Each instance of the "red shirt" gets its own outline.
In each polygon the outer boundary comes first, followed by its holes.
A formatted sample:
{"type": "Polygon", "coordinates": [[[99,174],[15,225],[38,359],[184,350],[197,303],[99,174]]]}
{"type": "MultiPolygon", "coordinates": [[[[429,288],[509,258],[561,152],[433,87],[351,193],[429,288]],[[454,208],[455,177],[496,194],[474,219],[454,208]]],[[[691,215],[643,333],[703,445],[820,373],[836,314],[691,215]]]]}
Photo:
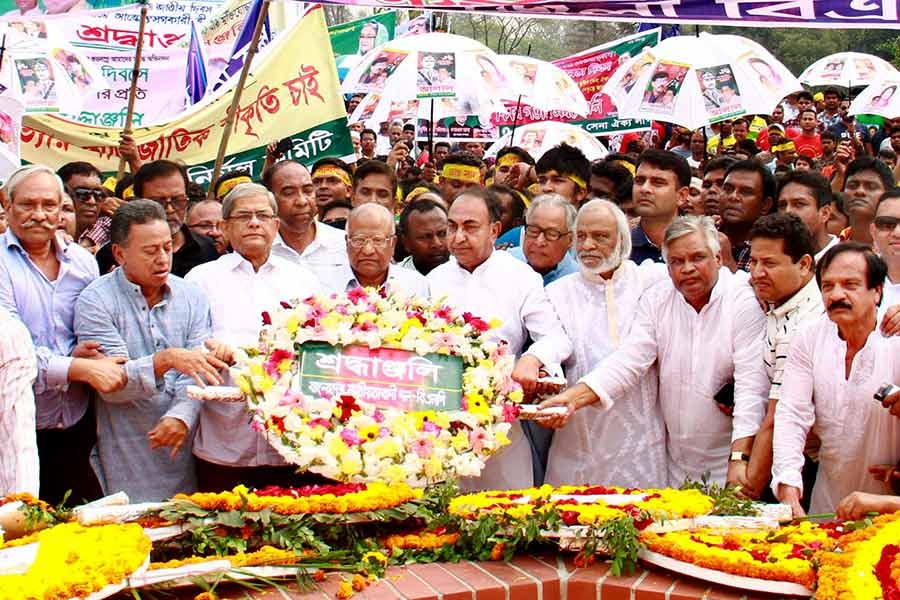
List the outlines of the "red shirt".
{"type": "Polygon", "coordinates": [[[816,158],[822,155],[823,151],[819,134],[807,135],[800,133],[802,134],[793,139],[793,141],[796,147],[797,154],[800,155],[812,158],[816,158]]]}

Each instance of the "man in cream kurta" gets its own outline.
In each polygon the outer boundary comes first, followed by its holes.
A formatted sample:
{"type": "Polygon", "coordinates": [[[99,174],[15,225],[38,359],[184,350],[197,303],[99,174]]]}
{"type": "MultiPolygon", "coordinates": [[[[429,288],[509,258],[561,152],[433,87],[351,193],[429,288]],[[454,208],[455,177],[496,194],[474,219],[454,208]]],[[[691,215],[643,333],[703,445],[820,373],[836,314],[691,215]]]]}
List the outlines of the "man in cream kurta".
{"type": "MultiPolygon", "coordinates": [[[[457,196],[449,211],[448,242],[453,258],[429,273],[427,279],[433,298],[447,297],[449,303],[458,309],[467,311],[486,320],[499,319],[503,324],[493,332],[498,340],[505,340],[514,354],[519,355],[529,338],[534,342],[519,359],[512,377],[522,383],[526,393],[535,390],[539,368],[553,369],[571,354],[571,345],[545,293],[541,277],[526,264],[492,247],[500,230],[500,204],[493,194],[477,188],[471,188],[457,196]]],[[[489,460],[481,476],[463,483],[469,489],[513,489],[530,487],[533,483],[532,460],[529,446],[519,423],[514,422],[510,434],[511,444],[489,460]]]]}
{"type": "MultiPolygon", "coordinates": [[[[627,340],[645,289],[666,276],[663,266],[648,262],[639,267],[627,258],[631,250],[631,238],[627,218],[618,207],[606,200],[596,199],[582,206],[575,223],[575,244],[580,270],[548,285],[546,291],[574,347],[573,353],[564,364],[568,384],[573,386],[597,364],[611,354],[627,340]]],[[[665,431],[657,394],[658,378],[654,365],[635,387],[607,411],[591,407],[579,411],[571,417],[565,427],[555,433],[550,450],[545,482],[551,485],[604,483],[632,487],[650,488],[665,487],[667,481],[665,431]]]]}
{"type": "Polygon", "coordinates": [[[697,480],[708,471],[712,481],[740,483],[745,474],[731,458],[749,451],[764,414],[769,385],[761,358],[764,316],[745,277],[735,275],[721,266],[717,233],[709,217],[679,217],[666,229],[664,251],[671,279],[662,280],[645,292],[627,340],[574,386],[541,406],[563,405],[568,408],[567,417],[546,419],[546,424],[559,427],[577,410],[599,401],[602,408],[610,408],[644,379],[649,368],[656,362],[659,370],[659,399],[668,436],[668,485],[678,487],[687,477],[697,480]],[[717,406],[717,394],[733,381],[733,417],[726,416],[717,406]]]}
{"type": "Polygon", "coordinates": [[[900,339],[884,337],[876,326],[877,303],[881,297],[887,267],[867,246],[849,242],[830,249],[817,269],[817,276],[827,313],[799,331],[792,342],[784,372],[780,400],[776,406],[773,446],[774,455],[772,489],[781,501],[792,505],[796,517],[804,513],[798,502],[803,489],[801,474],[804,446],[810,429],[820,438],[819,468],[809,509],[814,513],[833,511],[843,497],[855,491],[882,493],[888,490],[868,473],[868,466],[876,464],[895,464],[900,456],[900,421],[872,397],[882,384],[900,382],[900,339]]]}
{"type": "MultiPolygon", "coordinates": [[[[224,230],[234,251],[214,261],[195,267],[186,277],[186,281],[197,284],[204,292],[210,304],[212,317],[212,338],[230,348],[255,345],[258,341],[263,312],[278,310],[280,302],[292,303],[322,291],[318,280],[309,270],[272,253],[272,244],[278,228],[277,206],[270,192],[260,185],[238,184],[223,200],[224,230]]],[[[207,401],[202,404],[192,452],[198,459],[198,482],[201,492],[228,489],[240,483],[277,484],[271,472],[251,471],[246,473],[245,468],[284,466],[285,462],[268,443],[264,435],[252,429],[248,419],[246,402],[225,402],[207,401]],[[246,477],[260,475],[264,481],[248,481],[246,477]]]]}

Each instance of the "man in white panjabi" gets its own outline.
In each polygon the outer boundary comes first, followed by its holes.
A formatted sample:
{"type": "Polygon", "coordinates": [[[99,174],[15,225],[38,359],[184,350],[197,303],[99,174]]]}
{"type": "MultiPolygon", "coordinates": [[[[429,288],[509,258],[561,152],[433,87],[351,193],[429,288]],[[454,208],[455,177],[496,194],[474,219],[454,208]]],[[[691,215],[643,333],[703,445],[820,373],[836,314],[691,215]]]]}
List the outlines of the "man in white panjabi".
{"type": "MultiPolygon", "coordinates": [[[[544,418],[544,424],[560,428],[575,411],[597,402],[606,410],[618,402],[645,377],[648,369],[656,362],[659,370],[659,399],[668,438],[668,486],[679,486],[687,477],[696,480],[709,471],[712,482],[738,484],[746,482],[746,458],[764,415],[769,385],[762,360],[764,315],[746,279],[722,268],[718,233],[710,217],[678,217],[666,230],[662,249],[670,277],[649,288],[641,298],[634,324],[622,346],[604,359],[576,385],[541,404],[541,408],[566,406],[566,414],[544,418]],[[726,416],[717,406],[733,382],[733,417],[726,416]]],[[[643,463],[643,457],[632,458],[643,463]]]]}
{"type": "Polygon", "coordinates": [[[855,491],[878,493],[887,491],[883,483],[875,480],[867,470],[870,465],[895,464],[900,456],[900,421],[872,397],[884,383],[900,383],[900,338],[885,338],[876,326],[876,315],[887,270],[884,261],[866,245],[848,241],[829,250],[817,267],[816,277],[827,313],[800,330],[793,338],[784,372],[780,400],[776,406],[773,445],[772,488],[779,500],[792,506],[795,516],[804,515],[801,507],[803,451],[810,429],[820,438],[819,468],[810,506],[812,513],[833,511],[842,498],[855,491]]]}
{"type": "MultiPolygon", "coordinates": [[[[494,333],[497,340],[505,340],[518,357],[530,336],[533,343],[518,359],[512,377],[522,385],[527,396],[541,387],[538,380],[542,368],[550,372],[571,354],[572,346],[546,296],[541,277],[526,264],[501,251],[494,251],[494,244],[500,232],[500,203],[493,192],[479,188],[469,188],[458,195],[452,204],[448,216],[448,243],[452,258],[429,273],[427,279],[433,298],[447,296],[449,304],[460,310],[469,312],[486,320],[499,319],[502,324],[494,333]]],[[[509,435],[511,443],[489,459],[480,477],[463,480],[466,489],[514,489],[531,487],[534,481],[530,447],[520,424],[514,421],[509,435]]]]}
{"type": "MultiPolygon", "coordinates": [[[[630,227],[627,218],[620,208],[607,200],[595,199],[582,206],[575,221],[575,246],[580,272],[568,275],[548,285],[546,292],[573,344],[573,353],[564,364],[568,384],[572,386],[627,340],[645,290],[667,275],[662,265],[648,262],[640,267],[628,259],[631,249],[630,227]]],[[[588,407],[575,413],[563,428],[555,433],[549,455],[545,482],[551,485],[608,483],[628,487],[654,488],[667,486],[665,431],[657,393],[658,379],[656,366],[652,366],[641,380],[608,410],[588,407]]]]}
{"type": "MultiPolygon", "coordinates": [[[[261,312],[278,310],[281,301],[292,303],[322,291],[320,283],[312,272],[288,259],[277,256],[271,250],[279,227],[278,206],[272,193],[259,184],[245,183],[235,186],[223,200],[224,231],[234,251],[214,261],[197,266],[187,274],[186,281],[199,285],[210,302],[213,339],[207,345],[223,362],[233,363],[233,348],[256,344],[262,325],[261,312]]],[[[294,471],[268,443],[264,435],[251,428],[245,402],[204,401],[202,405],[192,451],[197,459],[198,484],[200,491],[219,491],[240,484],[262,486],[270,484],[289,485],[294,471]]]]}

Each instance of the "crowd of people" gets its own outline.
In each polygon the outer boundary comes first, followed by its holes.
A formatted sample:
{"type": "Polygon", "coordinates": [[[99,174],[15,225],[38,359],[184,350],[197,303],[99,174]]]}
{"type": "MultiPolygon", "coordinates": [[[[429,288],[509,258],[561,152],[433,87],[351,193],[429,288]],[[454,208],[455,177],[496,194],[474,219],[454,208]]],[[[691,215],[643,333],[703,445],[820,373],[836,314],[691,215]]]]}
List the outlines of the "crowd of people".
{"type": "Polygon", "coordinates": [[[819,100],[806,92],[786,100],[769,115],[721,122],[702,132],[654,122],[650,132],[626,134],[616,152],[592,163],[576,148],[562,143],[536,158],[512,145],[485,161],[483,143],[417,143],[412,125],[388,123],[382,133],[351,124],[359,148],[355,163],[325,157],[310,167],[279,157],[273,143],[259,182],[245,172],[229,172],[213,182],[211,195],[189,180],[183,163],[162,160],[141,164],[130,138],[120,144],[134,175],[107,183],[92,164],[29,165],[14,172],[2,188],[5,233],[0,238],[0,445],[0,494],[29,491],[50,502],[80,502],[122,490],[135,502],[161,500],[178,492],[219,491],[236,486],[297,485],[322,479],[289,466],[250,424],[244,403],[195,402],[186,395],[187,385],[229,385],[235,348],[256,343],[263,313],[286,299],[367,287],[445,299],[456,308],[502,323],[491,333],[518,356],[512,377],[544,408],[563,407],[534,421],[514,422],[509,444],[490,460],[481,476],[462,482],[470,489],[524,488],[545,483],[665,487],[707,477],[753,498],[790,504],[796,514],[837,510],[845,516],[900,509],[900,394],[881,387],[900,382],[900,196],[896,181],[900,118],[871,132],[849,116],[841,92],[830,88],[819,100]],[[547,375],[565,377],[565,390],[552,389],[547,375]]]}

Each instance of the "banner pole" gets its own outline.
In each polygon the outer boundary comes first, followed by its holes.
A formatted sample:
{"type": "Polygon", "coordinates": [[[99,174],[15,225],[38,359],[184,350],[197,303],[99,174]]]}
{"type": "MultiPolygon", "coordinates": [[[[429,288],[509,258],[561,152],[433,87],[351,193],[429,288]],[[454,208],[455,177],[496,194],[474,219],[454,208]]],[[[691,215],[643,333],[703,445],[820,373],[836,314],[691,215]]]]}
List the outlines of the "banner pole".
{"type": "Polygon", "coordinates": [[[514,118],[510,135],[510,141],[509,145],[512,146],[513,144],[513,139],[517,124],[522,96],[521,94],[517,97],[517,101],[514,113],[514,118]]]}
{"type": "MultiPolygon", "coordinates": [[[[429,124],[428,141],[427,139],[428,147],[428,157],[430,162],[434,163],[433,139],[434,135],[434,100],[432,97],[430,100],[430,111],[429,124]]],[[[435,163],[435,169],[437,166],[435,163]]]]}
{"type": "Polygon", "coordinates": [[[257,50],[259,41],[267,16],[270,0],[263,0],[250,44],[247,50],[242,68],[237,84],[234,89],[232,102],[226,114],[226,122],[218,150],[208,192],[208,199],[215,199],[215,182],[220,176],[228,143],[233,129],[240,100],[253,58],[257,50]]]}
{"type": "MultiPolygon", "coordinates": [[[[138,81],[142,56],[145,29],[148,13],[148,5],[146,1],[142,1],[141,6],[138,36],[135,52],[131,83],[129,93],[125,125],[121,136],[131,136],[133,132],[132,128],[138,81]]],[[[125,171],[125,158],[120,156],[117,172],[117,181],[121,180],[125,171]]]]}

